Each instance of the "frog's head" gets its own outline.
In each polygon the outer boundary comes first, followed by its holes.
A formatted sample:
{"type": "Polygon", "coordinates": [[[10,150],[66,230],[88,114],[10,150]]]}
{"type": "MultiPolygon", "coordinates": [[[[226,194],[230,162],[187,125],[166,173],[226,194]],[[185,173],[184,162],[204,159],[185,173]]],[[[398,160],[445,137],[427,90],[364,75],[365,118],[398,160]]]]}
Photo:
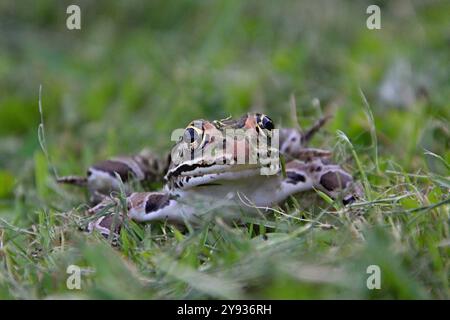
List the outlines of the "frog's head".
{"type": "Polygon", "coordinates": [[[170,189],[184,189],[204,185],[213,185],[220,180],[230,180],[247,179],[252,176],[264,174],[268,175],[279,173],[278,149],[273,122],[268,116],[258,113],[249,113],[236,120],[230,119],[210,121],[201,119],[193,121],[182,131],[176,131],[172,137],[178,137],[178,141],[171,151],[171,163],[165,178],[170,189]]]}

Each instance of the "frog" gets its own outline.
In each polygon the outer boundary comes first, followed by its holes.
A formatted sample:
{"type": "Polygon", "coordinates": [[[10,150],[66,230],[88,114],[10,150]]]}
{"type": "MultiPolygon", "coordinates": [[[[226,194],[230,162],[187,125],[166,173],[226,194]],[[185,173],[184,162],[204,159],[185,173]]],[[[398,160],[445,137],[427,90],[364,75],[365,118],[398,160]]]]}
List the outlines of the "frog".
{"type": "MultiPolygon", "coordinates": [[[[219,206],[242,209],[257,208],[269,208],[284,202],[288,197],[310,190],[319,190],[334,199],[340,199],[344,206],[355,201],[359,195],[355,191],[355,182],[351,174],[338,165],[330,162],[331,152],[321,149],[309,148],[307,144],[313,135],[327,120],[321,118],[314,126],[304,133],[292,128],[276,129],[273,120],[263,113],[247,113],[236,119],[209,120],[201,119],[192,121],[183,129],[178,131],[178,139],[170,152],[168,164],[163,178],[164,186],[160,191],[131,192],[125,196],[126,207],[121,213],[121,219],[126,217],[140,223],[163,221],[176,224],[202,221],[202,215],[211,211],[201,209],[219,206]]],[[[106,236],[110,235],[112,218],[103,216],[88,225],[89,231],[97,230],[106,236]]],[[[117,198],[107,197],[88,210],[88,214],[94,215],[112,205],[117,204],[117,198]]]]}

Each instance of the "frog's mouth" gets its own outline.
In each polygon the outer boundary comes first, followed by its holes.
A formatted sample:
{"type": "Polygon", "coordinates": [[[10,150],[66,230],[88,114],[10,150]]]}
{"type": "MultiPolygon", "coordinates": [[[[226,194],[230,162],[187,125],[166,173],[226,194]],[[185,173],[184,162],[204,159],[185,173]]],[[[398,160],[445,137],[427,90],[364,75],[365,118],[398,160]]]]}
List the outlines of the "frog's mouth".
{"type": "Polygon", "coordinates": [[[230,181],[244,179],[263,174],[263,169],[268,167],[271,165],[264,165],[260,163],[252,164],[239,164],[237,163],[229,157],[216,158],[216,161],[208,161],[204,160],[200,161],[186,161],[179,165],[169,170],[165,178],[173,188],[185,188],[210,185],[217,185],[221,184],[221,181],[230,181]]]}

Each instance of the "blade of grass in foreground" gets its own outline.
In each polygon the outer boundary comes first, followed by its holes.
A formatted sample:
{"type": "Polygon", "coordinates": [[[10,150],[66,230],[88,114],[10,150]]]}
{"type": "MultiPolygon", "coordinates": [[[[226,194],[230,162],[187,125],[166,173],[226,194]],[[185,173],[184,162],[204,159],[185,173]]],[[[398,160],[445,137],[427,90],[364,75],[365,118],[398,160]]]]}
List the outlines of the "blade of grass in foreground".
{"type": "Polygon", "coordinates": [[[381,172],[380,171],[379,167],[378,150],[378,144],[376,130],[375,122],[374,117],[369,104],[364,93],[363,92],[361,88],[359,88],[359,91],[364,103],[365,111],[367,117],[370,125],[370,131],[372,143],[372,147],[374,148],[374,154],[375,162],[377,173],[381,172]]]}
{"type": "Polygon", "coordinates": [[[363,184],[368,201],[372,201],[371,190],[371,188],[366,174],[364,170],[361,162],[352,143],[351,142],[344,132],[340,130],[338,130],[337,132],[339,140],[343,141],[348,144],[351,150],[353,156],[355,160],[359,171],[361,175],[363,184]]]}

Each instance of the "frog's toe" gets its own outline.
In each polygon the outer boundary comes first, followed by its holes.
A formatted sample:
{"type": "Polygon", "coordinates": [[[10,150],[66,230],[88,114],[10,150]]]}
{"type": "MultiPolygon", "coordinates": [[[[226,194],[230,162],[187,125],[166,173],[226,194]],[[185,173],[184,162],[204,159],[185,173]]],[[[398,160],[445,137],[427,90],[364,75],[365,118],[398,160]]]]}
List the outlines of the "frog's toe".
{"type": "Polygon", "coordinates": [[[97,231],[103,236],[108,239],[112,239],[113,243],[117,243],[123,223],[123,219],[121,215],[115,214],[107,215],[101,217],[94,221],[93,221],[88,224],[87,231],[91,233],[97,231]]]}

